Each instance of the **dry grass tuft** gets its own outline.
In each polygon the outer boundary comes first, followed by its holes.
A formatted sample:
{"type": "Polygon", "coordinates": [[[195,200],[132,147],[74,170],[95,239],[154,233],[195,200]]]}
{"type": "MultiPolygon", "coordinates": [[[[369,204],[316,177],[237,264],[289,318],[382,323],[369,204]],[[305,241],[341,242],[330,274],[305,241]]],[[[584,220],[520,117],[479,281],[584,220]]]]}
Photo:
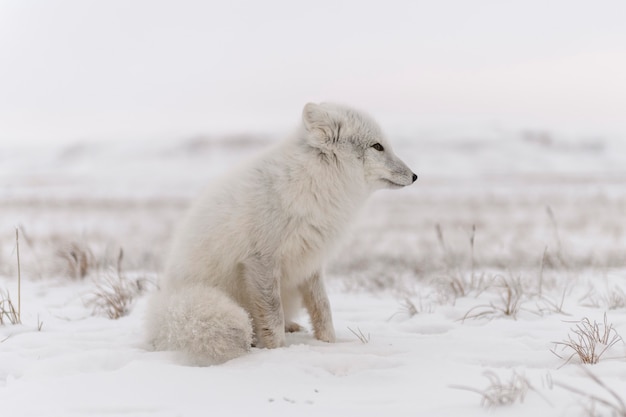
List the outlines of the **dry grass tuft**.
{"type": "Polygon", "coordinates": [[[108,270],[106,273],[98,275],[95,282],[96,289],[86,303],[92,306],[95,314],[100,314],[105,315],[111,319],[118,319],[128,314],[135,298],[137,296],[144,292],[146,288],[146,280],[142,277],[133,280],[127,277],[122,271],[121,265],[123,258],[123,250],[120,249],[117,262],[117,268],[108,270]]]}
{"type": "Polygon", "coordinates": [[[390,321],[395,317],[399,315],[405,316],[409,318],[409,319],[413,317],[418,314],[420,310],[418,308],[407,296],[400,303],[400,309],[395,313],[388,319],[390,321]]]}
{"type": "MultiPolygon", "coordinates": [[[[593,323],[586,317],[577,323],[568,336],[568,339],[562,342],[555,342],[555,346],[560,346],[564,350],[569,350],[574,351],[565,360],[564,365],[577,355],[582,364],[596,364],[607,350],[623,339],[607,321],[607,316],[605,312],[604,317],[603,324],[599,324],[594,319],[593,323]]],[[[558,353],[553,348],[552,352],[558,357],[564,359],[564,357],[558,353]]]]}
{"type": "Polygon", "coordinates": [[[626,399],[620,396],[617,392],[610,388],[607,384],[586,368],[582,367],[582,369],[585,373],[593,382],[603,390],[604,395],[595,395],[588,392],[557,381],[554,384],[558,386],[582,397],[590,401],[590,403],[585,405],[585,414],[589,416],[593,416],[610,415],[616,417],[626,417],[626,399]],[[609,411],[609,414],[599,413],[597,410],[597,404],[609,411]]]}
{"type": "Polygon", "coordinates": [[[524,291],[520,277],[507,279],[505,277],[499,276],[497,280],[500,283],[493,286],[498,290],[499,302],[479,305],[472,308],[466,313],[462,320],[484,318],[494,318],[500,316],[509,317],[516,319],[521,307],[524,295],[524,291]]]}
{"type": "Polygon", "coordinates": [[[483,374],[489,381],[488,386],[483,389],[479,389],[471,387],[453,385],[451,388],[464,390],[474,392],[481,396],[481,405],[489,408],[503,406],[510,406],[516,403],[522,403],[529,391],[534,389],[525,376],[514,371],[508,381],[503,381],[495,372],[488,371],[483,374]]]}
{"type": "MultiPolygon", "coordinates": [[[[17,228],[15,229],[16,237],[16,246],[17,268],[17,274],[18,296],[17,319],[17,323],[21,323],[21,264],[20,259],[19,236],[19,229],[17,228]]],[[[7,297],[8,299],[8,292],[7,297]]]]}
{"type": "Polygon", "coordinates": [[[416,307],[416,306],[409,298],[405,298],[401,304],[401,308],[400,313],[406,313],[409,317],[409,318],[414,316],[418,314],[423,308],[420,301],[420,308],[416,307]]]}
{"type": "Polygon", "coordinates": [[[607,309],[611,310],[620,309],[626,308],[626,292],[621,287],[615,286],[607,289],[606,293],[602,295],[602,299],[607,309]]]}
{"type": "Polygon", "coordinates": [[[19,236],[19,229],[15,228],[15,235],[16,253],[17,261],[17,290],[18,298],[16,307],[11,298],[9,291],[0,291],[0,326],[9,323],[14,325],[21,324],[21,266],[20,259],[19,236]]]}
{"type": "Polygon", "coordinates": [[[473,224],[469,235],[469,265],[463,266],[462,256],[452,250],[450,245],[447,243],[440,225],[436,224],[435,229],[438,242],[443,254],[443,260],[445,267],[445,274],[438,279],[440,292],[448,298],[451,296],[453,300],[460,297],[464,297],[474,292],[480,292],[484,291],[489,281],[485,273],[480,274],[476,273],[475,248],[476,228],[473,224]],[[460,272],[469,268],[469,272],[460,272]]]}
{"type": "Polygon", "coordinates": [[[107,274],[99,277],[96,283],[96,289],[91,298],[87,300],[87,304],[93,306],[94,313],[106,315],[111,319],[117,319],[127,315],[136,293],[131,282],[123,277],[111,274],[107,274]]]}
{"type": "Polygon", "coordinates": [[[88,274],[96,265],[95,258],[90,248],[85,245],[82,245],[76,242],[72,242],[57,250],[56,255],[62,262],[67,275],[74,279],[84,279],[88,274]]]}
{"type": "Polygon", "coordinates": [[[419,314],[429,314],[433,312],[433,308],[430,303],[424,304],[423,298],[419,298],[419,304],[417,305],[410,299],[406,296],[400,303],[400,307],[398,311],[392,315],[389,319],[390,320],[397,316],[404,316],[410,319],[411,318],[419,314]]]}
{"type": "Polygon", "coordinates": [[[361,330],[361,329],[357,327],[357,331],[353,330],[352,328],[348,327],[348,331],[349,330],[364,344],[366,344],[370,342],[370,334],[365,335],[361,330]]]}
{"type": "Polygon", "coordinates": [[[587,294],[583,297],[585,301],[583,305],[598,308],[603,307],[609,310],[613,310],[626,308],[626,291],[621,287],[616,285],[614,286],[607,287],[605,291],[598,293],[595,289],[591,288],[587,294]]]}
{"type": "Polygon", "coordinates": [[[553,265],[559,265],[564,268],[568,270],[569,265],[563,252],[563,247],[558,224],[554,212],[550,206],[546,206],[546,211],[551,225],[553,230],[555,243],[556,245],[556,250],[554,254],[554,257],[550,257],[546,247],[546,249],[544,252],[544,257],[542,262],[548,262],[553,265]]]}
{"type": "Polygon", "coordinates": [[[442,294],[450,296],[455,300],[461,297],[465,297],[473,293],[479,293],[485,290],[488,281],[484,273],[479,275],[474,273],[468,274],[464,274],[458,271],[448,271],[445,275],[441,276],[438,280],[440,284],[438,286],[442,294]]]}
{"type": "Polygon", "coordinates": [[[18,311],[13,302],[8,291],[0,291],[0,325],[10,324],[14,325],[22,323],[21,322],[18,311]]]}
{"type": "Polygon", "coordinates": [[[537,304],[537,310],[540,315],[548,313],[553,314],[560,314],[568,316],[572,314],[565,312],[564,307],[565,301],[568,289],[566,287],[563,291],[559,299],[554,299],[548,296],[540,295],[537,304]]]}

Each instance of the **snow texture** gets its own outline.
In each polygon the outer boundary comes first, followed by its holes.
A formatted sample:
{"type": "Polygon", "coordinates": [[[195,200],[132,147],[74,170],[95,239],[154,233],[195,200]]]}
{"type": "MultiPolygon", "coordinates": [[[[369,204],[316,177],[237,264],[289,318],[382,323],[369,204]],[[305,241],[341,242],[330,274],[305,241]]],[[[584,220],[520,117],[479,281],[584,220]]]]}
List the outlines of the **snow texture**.
{"type": "MultiPolygon", "coordinates": [[[[3,416],[96,416],[313,415],[376,416],[591,415],[623,415],[626,398],[626,345],[618,337],[613,345],[598,343],[598,351],[607,348],[596,365],[584,365],[564,344],[584,317],[614,338],[626,334],[626,153],[623,138],[561,137],[544,132],[487,131],[473,135],[447,134],[392,138],[396,152],[421,178],[408,189],[377,193],[357,219],[349,237],[328,267],[328,286],[338,341],[332,345],[315,340],[303,314],[301,331],[287,334],[287,347],[272,350],[253,348],[242,356],[218,365],[195,368],[174,352],[154,352],[146,344],[144,320],[149,293],[156,288],[172,228],[189,202],[209,179],[269,144],[270,140],[241,137],[122,143],[79,144],[63,148],[0,148],[0,287],[17,303],[16,227],[20,230],[21,321],[20,325],[0,324],[0,411],[3,416]],[[113,321],[94,307],[94,300],[104,287],[123,281],[129,314],[113,321]],[[602,384],[586,373],[590,370],[602,384]]],[[[162,314],[180,314],[181,320],[193,319],[194,312],[164,310],[162,314]]]]}

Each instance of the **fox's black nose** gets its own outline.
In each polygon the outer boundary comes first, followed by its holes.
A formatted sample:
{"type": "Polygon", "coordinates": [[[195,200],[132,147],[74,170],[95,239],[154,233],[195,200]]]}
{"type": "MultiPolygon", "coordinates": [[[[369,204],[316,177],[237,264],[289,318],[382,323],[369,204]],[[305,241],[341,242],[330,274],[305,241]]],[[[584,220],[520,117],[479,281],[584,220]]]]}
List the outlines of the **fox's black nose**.
{"type": "Polygon", "coordinates": [[[415,182],[418,178],[418,177],[414,172],[412,178],[413,182],[415,182]]]}

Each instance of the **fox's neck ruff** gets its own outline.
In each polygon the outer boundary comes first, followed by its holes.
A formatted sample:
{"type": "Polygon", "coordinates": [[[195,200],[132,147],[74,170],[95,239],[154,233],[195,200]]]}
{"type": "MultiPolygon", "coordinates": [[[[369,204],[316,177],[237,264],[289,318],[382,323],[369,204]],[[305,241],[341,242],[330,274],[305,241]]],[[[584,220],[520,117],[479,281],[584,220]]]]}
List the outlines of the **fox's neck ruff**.
{"type": "Polygon", "coordinates": [[[334,154],[323,153],[310,147],[305,151],[309,154],[297,161],[291,161],[295,163],[287,169],[295,174],[290,178],[294,182],[293,186],[297,193],[291,194],[294,207],[307,212],[309,220],[314,223],[319,222],[334,229],[333,235],[338,234],[344,226],[351,222],[359,208],[363,205],[371,192],[366,183],[361,169],[342,160],[334,154]]]}

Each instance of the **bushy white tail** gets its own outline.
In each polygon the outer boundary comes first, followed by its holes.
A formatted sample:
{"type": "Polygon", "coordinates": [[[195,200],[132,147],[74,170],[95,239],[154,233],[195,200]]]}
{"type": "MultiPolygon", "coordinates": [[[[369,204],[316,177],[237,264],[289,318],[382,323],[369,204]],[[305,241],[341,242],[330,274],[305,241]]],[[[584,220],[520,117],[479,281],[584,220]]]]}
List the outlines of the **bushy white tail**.
{"type": "Polygon", "coordinates": [[[252,343],[253,333],[251,321],[246,311],[218,288],[197,285],[157,291],[151,298],[148,308],[147,325],[149,341],[156,350],[171,350],[183,352],[190,365],[205,366],[219,364],[244,354],[249,351],[252,343]]]}

